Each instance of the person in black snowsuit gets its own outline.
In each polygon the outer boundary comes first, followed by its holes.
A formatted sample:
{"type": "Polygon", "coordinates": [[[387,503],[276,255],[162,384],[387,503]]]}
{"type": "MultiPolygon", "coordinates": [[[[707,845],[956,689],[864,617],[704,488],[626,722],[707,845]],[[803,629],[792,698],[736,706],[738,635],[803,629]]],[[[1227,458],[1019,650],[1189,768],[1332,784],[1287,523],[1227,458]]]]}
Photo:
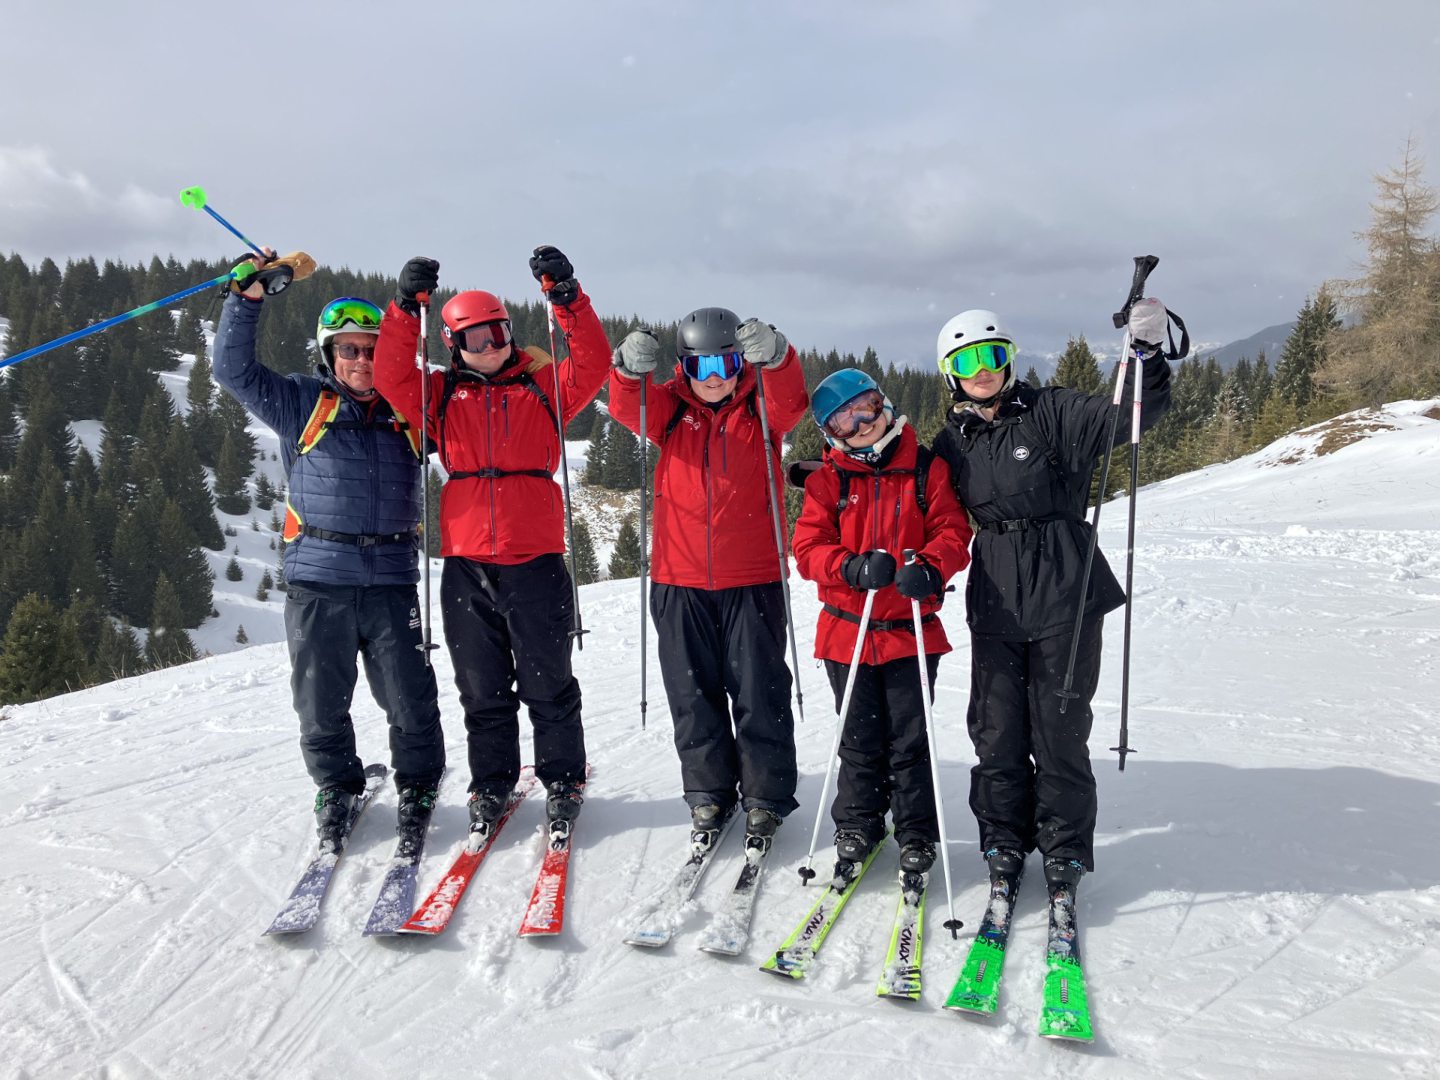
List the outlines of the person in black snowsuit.
{"type": "MultiPolygon", "coordinates": [[[[967,724],[978,759],[972,769],[970,802],[991,874],[1019,875],[1025,854],[1037,847],[1045,858],[1046,881],[1077,883],[1082,872],[1093,870],[1097,798],[1087,743],[1093,721],[1090,703],[1099,679],[1102,616],[1124,604],[1125,594],[1097,548],[1085,598],[1071,697],[1062,715],[1060,707],[1091,527],[1085,518],[1092,472],[1113,429],[1118,442],[1129,438],[1134,363],[1127,368],[1121,423],[1112,429],[1113,398],[1056,387],[1034,388],[1015,377],[1014,340],[994,312],[972,309],[952,318],[938,335],[939,364],[956,402],[932,449],[949,464],[957,497],[970,514],[975,530],[966,596],[967,620],[972,633],[971,684],[967,724]]],[[[1170,367],[1158,349],[1143,363],[1142,430],[1153,425],[1170,406],[1170,367]]]]}

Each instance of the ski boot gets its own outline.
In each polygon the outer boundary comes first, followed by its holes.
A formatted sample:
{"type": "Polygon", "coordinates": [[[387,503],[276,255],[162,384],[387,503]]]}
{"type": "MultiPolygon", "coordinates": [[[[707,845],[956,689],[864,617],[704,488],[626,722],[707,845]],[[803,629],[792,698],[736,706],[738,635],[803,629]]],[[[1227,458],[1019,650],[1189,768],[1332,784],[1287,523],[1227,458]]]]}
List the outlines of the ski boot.
{"type": "Polygon", "coordinates": [[[424,839],[438,795],[437,787],[426,785],[416,785],[400,790],[397,817],[397,835],[399,839],[396,854],[396,858],[409,859],[417,858],[423,846],[424,839]]]}
{"type": "Polygon", "coordinates": [[[358,796],[354,793],[341,788],[321,788],[317,793],[314,806],[319,842],[319,848],[322,853],[339,853],[345,841],[347,828],[358,796]]]}
{"type": "Polygon", "coordinates": [[[922,841],[911,841],[902,846],[899,862],[899,880],[903,890],[907,892],[922,893],[928,884],[928,874],[936,859],[936,849],[934,844],[922,841]]]}
{"type": "Polygon", "coordinates": [[[1023,873],[1025,856],[1017,850],[1005,848],[991,848],[984,853],[992,884],[998,879],[1005,879],[1017,884],[1023,873]]]}
{"type": "Polygon", "coordinates": [[[1058,893],[1062,890],[1066,891],[1073,902],[1081,878],[1086,871],[1083,863],[1077,860],[1060,857],[1047,857],[1044,862],[1044,871],[1048,891],[1053,901],[1058,893]]]}
{"type": "Polygon", "coordinates": [[[761,855],[767,854],[775,834],[782,822],[782,817],[767,808],[757,807],[748,811],[746,821],[745,852],[754,851],[761,855]]]}
{"type": "Polygon", "coordinates": [[[734,808],[723,808],[715,804],[705,804],[691,808],[692,821],[691,844],[692,854],[703,855],[714,847],[726,822],[734,808]]]}
{"type": "Polygon", "coordinates": [[[509,794],[493,790],[471,791],[467,805],[470,821],[470,841],[476,847],[490,836],[496,824],[504,813],[509,799],[509,794]]]}
{"type": "Polygon", "coordinates": [[[856,877],[860,866],[869,855],[876,842],[861,833],[850,831],[837,832],[835,839],[836,859],[832,887],[839,889],[845,888],[856,877]]]}
{"type": "Polygon", "coordinates": [[[563,841],[569,837],[575,819],[579,816],[583,802],[583,782],[567,780],[558,780],[547,785],[546,813],[550,840],[554,843],[563,841]]]}

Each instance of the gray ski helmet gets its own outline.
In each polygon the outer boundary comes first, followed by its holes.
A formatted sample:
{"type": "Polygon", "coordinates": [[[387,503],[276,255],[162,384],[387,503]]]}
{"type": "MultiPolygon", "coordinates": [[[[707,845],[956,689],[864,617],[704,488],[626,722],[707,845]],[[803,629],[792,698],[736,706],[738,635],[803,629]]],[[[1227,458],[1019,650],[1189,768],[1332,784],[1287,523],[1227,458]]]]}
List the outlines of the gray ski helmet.
{"type": "Polygon", "coordinates": [[[682,319],[677,327],[676,348],[678,357],[714,355],[742,351],[736,335],[741,322],[735,312],[719,307],[707,307],[693,311],[682,319]]]}

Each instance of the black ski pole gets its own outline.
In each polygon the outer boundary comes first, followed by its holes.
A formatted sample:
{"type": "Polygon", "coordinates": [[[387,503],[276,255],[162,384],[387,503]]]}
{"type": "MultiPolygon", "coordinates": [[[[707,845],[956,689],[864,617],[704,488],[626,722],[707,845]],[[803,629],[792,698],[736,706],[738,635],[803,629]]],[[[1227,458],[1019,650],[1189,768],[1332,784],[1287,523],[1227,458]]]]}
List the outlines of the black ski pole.
{"type": "Polygon", "coordinates": [[[798,651],[788,583],[788,563],[781,522],[781,505],[777,491],[772,444],[770,438],[764,386],[763,370],[757,367],[756,372],[758,407],[766,458],[767,492],[770,503],[774,537],[778,555],[783,599],[788,632],[799,721],[804,724],[803,698],[798,657],[798,651]]]}
{"type": "Polygon", "coordinates": [[[1129,496],[1125,592],[1126,596],[1122,656],[1122,682],[1119,745],[1110,748],[1119,754],[1119,771],[1124,772],[1127,755],[1134,752],[1128,745],[1128,709],[1132,619],[1133,611],[1133,582],[1136,509],[1138,491],[1139,457],[1144,357],[1136,350],[1132,417],[1130,487],[1129,496]]]}
{"type": "MultiPolygon", "coordinates": [[[[559,359],[556,354],[554,305],[550,300],[549,293],[555,282],[549,274],[542,276],[541,285],[545,296],[555,393],[554,403],[561,468],[567,532],[567,547],[573,563],[575,548],[573,524],[573,511],[568,474],[568,459],[564,437],[564,425],[559,368],[559,359]]],[[[576,574],[572,572],[571,576],[574,625],[569,635],[574,638],[579,649],[583,652],[583,634],[587,632],[583,627],[576,574]]]]}
{"type": "Polygon", "coordinates": [[[1064,682],[1057,695],[1061,697],[1060,713],[1065,713],[1069,700],[1080,697],[1072,688],[1080,636],[1083,624],[1085,605],[1098,539],[1098,527],[1107,489],[1109,468],[1119,420],[1121,401],[1131,345],[1128,324],[1131,309],[1142,296],[1146,280],[1158,263],[1158,256],[1134,256],[1135,267],[1129,292],[1122,309],[1111,316],[1116,329],[1124,328],[1121,356],[1117,365],[1110,428],[1103,455],[1099,489],[1091,523],[1091,529],[1081,581],[1064,682]]]}
{"type": "Polygon", "coordinates": [[[641,687],[640,710],[643,731],[646,726],[647,698],[647,644],[648,616],[647,593],[649,557],[647,507],[648,472],[647,384],[649,377],[648,372],[640,375],[639,400],[639,431],[641,462],[640,493],[640,556],[641,562],[640,619],[641,623],[640,644],[641,687]]]}

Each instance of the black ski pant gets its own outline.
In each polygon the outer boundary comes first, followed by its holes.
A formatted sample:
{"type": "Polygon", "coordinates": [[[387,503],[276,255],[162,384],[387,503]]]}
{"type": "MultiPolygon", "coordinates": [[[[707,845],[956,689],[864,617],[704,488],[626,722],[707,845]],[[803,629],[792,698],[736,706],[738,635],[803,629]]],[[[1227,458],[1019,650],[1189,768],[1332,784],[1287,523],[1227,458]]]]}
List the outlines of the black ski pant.
{"type": "Polygon", "coordinates": [[[656,583],[651,590],[651,609],[657,628],[659,662],[673,722],[685,800],[691,808],[712,803],[727,808],[739,800],[744,809],[766,808],[783,817],[796,808],[797,771],[793,716],[790,705],[792,677],[784,658],[787,640],[782,585],[778,582],[718,590],[708,590],[656,583]]]}
{"type": "Polygon", "coordinates": [[[441,600],[444,631],[465,716],[471,791],[509,792],[518,780],[521,766],[518,708],[525,703],[533,729],[535,774],[545,785],[561,780],[584,782],[586,757],[581,715],[581,691],[570,666],[574,607],[570,575],[561,554],[546,554],[516,565],[484,563],[457,556],[446,557],[442,573],[441,600]]]}
{"type": "Polygon", "coordinates": [[[1084,622],[1078,646],[1072,691],[1078,696],[1071,699],[1062,715],[1057,691],[1063,688],[1072,635],[1066,633],[1029,642],[1004,641],[972,635],[972,674],[967,726],[978,759],[972,770],[970,804],[978,822],[981,851],[1001,846],[1025,852],[1038,848],[1045,856],[1079,860],[1093,871],[1093,844],[1097,810],[1096,786],[1087,745],[1092,725],[1090,702],[1097,687],[1101,655],[1101,619],[1084,622]]]}
{"type": "Polygon", "coordinates": [[[292,666],[292,694],[301,729],[300,743],[307,770],[319,788],[338,787],[357,793],[364,790],[363,766],[358,756],[350,708],[358,675],[357,653],[363,660],[370,691],[387,716],[392,769],[397,787],[437,785],[446,762],[434,670],[425,662],[416,586],[341,586],[307,582],[289,582],[285,606],[286,635],[292,666]]]}
{"type": "MultiPolygon", "coordinates": [[[[838,832],[857,832],[875,842],[884,837],[886,811],[892,815],[897,843],[938,843],[939,831],[921,684],[916,658],[908,657],[876,665],[860,664],[842,730],[836,795],[830,811],[838,832]]],[[[851,665],[827,659],[825,664],[839,711],[851,665]]],[[[926,656],[928,685],[924,691],[931,700],[940,657],[937,653],[926,656]]]]}

